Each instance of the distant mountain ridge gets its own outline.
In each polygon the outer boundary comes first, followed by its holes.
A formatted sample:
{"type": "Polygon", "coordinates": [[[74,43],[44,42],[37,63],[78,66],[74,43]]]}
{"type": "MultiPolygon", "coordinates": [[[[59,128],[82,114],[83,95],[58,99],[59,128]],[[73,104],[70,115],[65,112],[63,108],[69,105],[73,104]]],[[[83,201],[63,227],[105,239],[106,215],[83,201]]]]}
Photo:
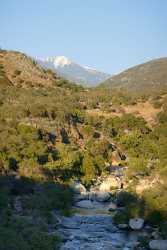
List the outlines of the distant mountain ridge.
{"type": "Polygon", "coordinates": [[[148,89],[155,89],[166,88],[167,86],[167,57],[156,59],[147,62],[128,69],[118,74],[113,76],[109,79],[103,82],[100,86],[105,87],[117,88],[121,88],[123,87],[130,91],[140,91],[148,89]]]}
{"type": "Polygon", "coordinates": [[[82,66],[72,61],[66,57],[64,56],[57,56],[55,57],[49,57],[45,59],[37,59],[37,61],[40,65],[46,69],[51,69],[55,72],[62,77],[63,77],[68,80],[72,81],[78,84],[81,84],[85,86],[95,86],[109,78],[111,75],[99,71],[88,67],[82,66]]]}

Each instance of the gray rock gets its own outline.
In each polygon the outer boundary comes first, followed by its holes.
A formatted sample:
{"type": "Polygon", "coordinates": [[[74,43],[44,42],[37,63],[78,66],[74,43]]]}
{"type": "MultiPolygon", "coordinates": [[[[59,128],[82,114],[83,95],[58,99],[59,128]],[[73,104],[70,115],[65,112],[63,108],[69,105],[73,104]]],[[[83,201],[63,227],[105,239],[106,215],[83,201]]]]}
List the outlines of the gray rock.
{"type": "Polygon", "coordinates": [[[159,239],[160,236],[158,231],[153,231],[155,232],[152,232],[151,236],[156,240],[159,239]]]}
{"type": "Polygon", "coordinates": [[[149,245],[150,249],[155,250],[167,250],[167,240],[151,240],[149,243],[149,245]]]}
{"type": "Polygon", "coordinates": [[[111,196],[108,192],[97,192],[96,195],[96,200],[100,202],[105,202],[109,200],[111,196]]]}
{"type": "Polygon", "coordinates": [[[74,183],[70,185],[72,186],[70,186],[74,192],[74,193],[79,194],[86,193],[86,189],[83,184],[82,184],[79,182],[74,182],[74,183]]]}
{"type": "Polygon", "coordinates": [[[118,224],[118,228],[120,229],[124,229],[123,230],[128,228],[128,225],[126,224],[118,224]]]}
{"type": "MultiPolygon", "coordinates": [[[[131,241],[127,243],[126,246],[128,248],[132,249],[136,249],[140,244],[140,242],[136,241],[131,241]]],[[[144,249],[143,248],[143,250],[144,250],[144,249]]]]}
{"type": "Polygon", "coordinates": [[[74,205],[77,207],[91,209],[93,209],[93,205],[91,201],[89,200],[82,200],[78,202],[74,205]]]}
{"type": "Polygon", "coordinates": [[[144,220],[141,218],[134,218],[129,220],[129,225],[131,229],[136,230],[141,230],[142,229],[144,224],[144,220]]]}

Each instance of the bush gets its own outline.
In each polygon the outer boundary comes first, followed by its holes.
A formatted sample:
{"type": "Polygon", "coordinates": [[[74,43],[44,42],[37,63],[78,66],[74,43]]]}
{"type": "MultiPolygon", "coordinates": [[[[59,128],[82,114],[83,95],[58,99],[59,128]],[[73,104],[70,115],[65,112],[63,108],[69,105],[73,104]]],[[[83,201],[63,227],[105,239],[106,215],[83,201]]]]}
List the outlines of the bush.
{"type": "Polygon", "coordinates": [[[17,250],[53,250],[58,249],[60,241],[58,237],[55,235],[50,235],[46,232],[39,231],[38,227],[32,226],[31,227],[27,224],[25,228],[24,227],[21,231],[17,229],[19,225],[17,223],[17,228],[16,225],[8,225],[8,227],[5,227],[1,226],[0,229],[0,249],[3,250],[10,250],[8,249],[17,250]]]}
{"type": "Polygon", "coordinates": [[[41,194],[35,193],[30,196],[24,200],[24,205],[25,209],[38,210],[41,215],[45,217],[45,215],[47,216],[55,209],[59,210],[62,214],[66,214],[67,216],[70,212],[70,210],[72,203],[72,191],[66,186],[55,185],[54,183],[47,183],[42,185],[42,190],[43,190],[41,194]]]}
{"type": "Polygon", "coordinates": [[[130,218],[130,214],[126,211],[122,212],[118,212],[113,216],[113,220],[114,224],[118,224],[116,225],[121,224],[128,224],[130,218]]]}
{"type": "Polygon", "coordinates": [[[29,240],[29,244],[31,248],[31,250],[54,250],[58,249],[59,244],[58,244],[59,242],[58,237],[53,235],[49,235],[45,233],[41,232],[35,232],[34,234],[33,232],[31,239],[29,240]]]}
{"type": "Polygon", "coordinates": [[[21,74],[21,71],[16,69],[14,72],[14,75],[17,76],[21,74]]]}
{"type": "Polygon", "coordinates": [[[137,201],[137,197],[135,195],[128,192],[122,191],[123,192],[119,192],[116,199],[117,201],[117,205],[122,206],[127,206],[131,203],[136,203],[137,201]]]}
{"type": "Polygon", "coordinates": [[[28,243],[23,239],[22,235],[17,233],[15,230],[15,229],[3,227],[0,227],[0,246],[1,250],[6,250],[10,249],[15,250],[30,250],[28,243]]]}
{"type": "Polygon", "coordinates": [[[145,236],[139,236],[138,239],[138,241],[140,245],[140,247],[144,248],[148,248],[149,246],[149,241],[150,241],[149,237],[145,236]]]}
{"type": "Polygon", "coordinates": [[[167,113],[165,112],[160,112],[157,117],[158,117],[158,121],[163,124],[166,123],[167,123],[167,113]]]}
{"type": "Polygon", "coordinates": [[[149,224],[151,224],[153,226],[161,225],[163,223],[164,219],[164,217],[160,211],[150,211],[146,217],[147,220],[149,224]]]}
{"type": "Polygon", "coordinates": [[[94,158],[90,156],[92,155],[86,154],[85,154],[83,159],[82,166],[82,173],[83,175],[82,180],[85,185],[89,186],[95,178],[97,174],[97,170],[96,167],[94,163],[94,158]]]}
{"type": "Polygon", "coordinates": [[[1,189],[0,192],[0,211],[7,208],[8,206],[9,198],[9,194],[7,190],[3,189],[1,189]]]}

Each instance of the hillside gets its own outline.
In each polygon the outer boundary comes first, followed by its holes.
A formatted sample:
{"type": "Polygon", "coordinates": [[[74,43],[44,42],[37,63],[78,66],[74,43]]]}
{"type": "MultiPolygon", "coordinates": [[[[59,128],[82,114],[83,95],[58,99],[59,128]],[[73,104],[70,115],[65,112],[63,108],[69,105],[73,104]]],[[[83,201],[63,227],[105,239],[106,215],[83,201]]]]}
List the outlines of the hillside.
{"type": "Polygon", "coordinates": [[[152,90],[155,91],[162,89],[167,88],[167,58],[159,58],[161,59],[156,59],[128,69],[117,75],[115,75],[108,80],[104,82],[104,83],[100,85],[104,87],[119,88],[124,88],[128,90],[129,91],[136,91],[143,92],[152,90]]]}
{"type": "Polygon", "coordinates": [[[76,86],[75,84],[71,83],[64,79],[60,77],[54,72],[51,70],[45,70],[30,57],[20,52],[14,51],[12,51],[0,50],[0,79],[4,79],[0,81],[0,82],[19,87],[29,88],[33,87],[38,88],[43,87],[47,88],[48,87],[55,87],[76,88],[80,88],[80,86],[76,86]]]}
{"type": "Polygon", "coordinates": [[[110,75],[106,73],[80,65],[79,64],[72,61],[66,57],[64,56],[58,56],[56,57],[50,57],[46,59],[42,60],[37,60],[37,61],[40,65],[46,69],[51,69],[55,72],[60,76],[65,78],[66,79],[76,83],[76,84],[80,84],[86,87],[91,87],[96,86],[110,77],[110,75]]]}
{"type": "MultiPolygon", "coordinates": [[[[109,230],[113,228],[112,237],[116,237],[116,242],[120,244],[117,233],[121,233],[128,243],[127,233],[135,233],[129,225],[130,219],[141,218],[144,222],[143,227],[139,233],[143,233],[142,240],[139,239],[139,247],[149,243],[156,231],[156,237],[166,239],[167,235],[166,225],[167,207],[166,197],[167,163],[166,159],[167,149],[167,92],[151,91],[145,95],[137,95],[130,92],[105,88],[95,88],[85,89],[58,77],[52,71],[43,69],[35,63],[27,56],[19,52],[1,51],[0,64],[0,183],[0,244],[5,249],[28,249],[53,250],[59,248],[60,241],[66,244],[69,250],[76,239],[85,246],[85,239],[89,238],[94,249],[99,249],[111,234],[109,230]],[[62,216],[77,212],[71,208],[75,205],[76,211],[81,211],[81,215],[68,218],[62,216]],[[100,209],[106,215],[97,218],[96,213],[100,209]],[[99,224],[99,230],[92,241],[92,228],[95,233],[99,224]],[[79,194],[74,192],[75,187],[84,191],[79,194]],[[85,210],[79,210],[84,203],[85,210]],[[84,231],[84,239],[79,235],[84,231]],[[124,229],[119,228],[121,224],[125,225],[124,229]],[[90,231],[85,238],[88,226],[90,231]],[[107,225],[103,225],[103,219],[106,220],[107,225]],[[94,203],[98,209],[93,210],[94,203]],[[88,217],[84,215],[91,211],[88,217]],[[100,234],[103,240],[99,242],[100,234]],[[76,235],[73,230],[75,225],[76,235]]],[[[109,245],[114,248],[112,238],[109,245]]],[[[121,249],[125,246],[122,242],[121,249]]]]}

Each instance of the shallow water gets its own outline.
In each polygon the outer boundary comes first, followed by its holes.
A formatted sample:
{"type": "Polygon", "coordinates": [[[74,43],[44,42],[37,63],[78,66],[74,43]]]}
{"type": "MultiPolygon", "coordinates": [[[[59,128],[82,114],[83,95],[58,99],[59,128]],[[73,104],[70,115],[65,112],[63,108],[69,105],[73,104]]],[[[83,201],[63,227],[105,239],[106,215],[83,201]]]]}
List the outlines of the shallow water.
{"type": "Polygon", "coordinates": [[[142,235],[142,232],[119,230],[112,222],[112,217],[114,212],[109,212],[108,209],[110,204],[109,202],[103,203],[97,202],[93,202],[93,208],[89,209],[83,208],[73,207],[73,216],[69,217],[63,217],[61,225],[59,231],[60,235],[64,238],[64,244],[62,245],[61,250],[102,250],[100,249],[107,250],[122,250],[127,246],[129,247],[125,249],[133,249],[129,246],[137,241],[139,235],[142,235]]]}

